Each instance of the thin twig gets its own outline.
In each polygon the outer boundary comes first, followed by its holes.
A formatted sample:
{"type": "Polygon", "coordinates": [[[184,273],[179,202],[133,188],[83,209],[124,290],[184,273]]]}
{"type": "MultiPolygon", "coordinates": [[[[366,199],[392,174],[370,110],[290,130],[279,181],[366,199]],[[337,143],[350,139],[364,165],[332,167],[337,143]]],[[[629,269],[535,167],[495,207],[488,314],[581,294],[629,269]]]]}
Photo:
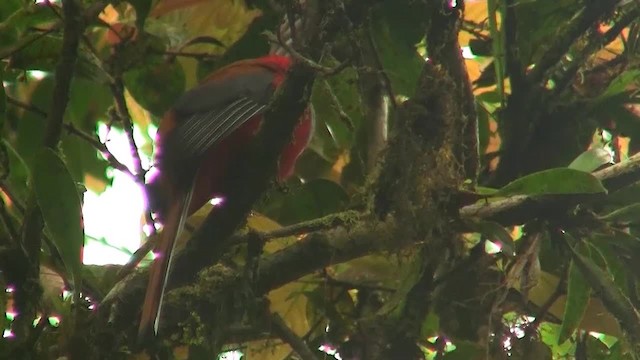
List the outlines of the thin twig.
{"type": "Polygon", "coordinates": [[[330,229],[345,225],[356,221],[364,215],[356,211],[350,210],[311,220],[288,226],[266,232],[260,232],[254,231],[238,236],[235,242],[240,243],[244,243],[253,235],[264,241],[273,239],[300,235],[322,230],[330,229]]]}
{"type": "Polygon", "coordinates": [[[323,80],[323,84],[329,95],[333,105],[335,109],[338,113],[340,119],[350,131],[354,131],[355,127],[353,121],[350,117],[344,110],[338,98],[334,92],[331,86],[327,80],[323,80]]]}
{"type": "Polygon", "coordinates": [[[331,76],[339,73],[350,65],[350,60],[345,61],[334,67],[327,67],[315,61],[304,56],[294,49],[284,41],[282,40],[280,32],[276,32],[275,36],[272,32],[266,31],[262,34],[266,36],[267,40],[280,46],[286,50],[292,57],[309,68],[317,72],[323,76],[331,76]]]}
{"type": "Polygon", "coordinates": [[[279,314],[273,313],[271,316],[271,322],[273,326],[272,331],[284,341],[289,344],[294,351],[304,360],[316,360],[317,358],[315,355],[303,340],[294,333],[286,324],[279,314]]]}
{"type": "Polygon", "coordinates": [[[110,86],[115,102],[115,107],[118,118],[122,123],[129,142],[130,150],[134,165],[134,173],[140,184],[144,184],[145,180],[144,178],[146,173],[142,166],[142,163],[139,151],[134,138],[134,129],[133,124],[124,95],[124,84],[120,76],[114,76],[114,82],[110,86]]]}
{"type": "Polygon", "coordinates": [[[566,287],[566,283],[568,275],[568,268],[566,268],[554,291],[547,299],[543,304],[537,313],[533,321],[527,324],[526,331],[527,335],[533,336],[537,330],[538,325],[542,322],[551,307],[557,300],[564,291],[566,287]]]}
{"type": "Polygon", "coordinates": [[[132,177],[135,181],[136,177],[127,166],[120,162],[109,150],[106,145],[90,134],[83,131],[74,126],[72,123],[65,123],[64,127],[67,132],[74,135],[87,142],[97,150],[104,155],[110,166],[132,177]]]}
{"type": "MultiPolygon", "coordinates": [[[[128,107],[127,106],[124,94],[124,84],[120,75],[114,76],[115,82],[110,85],[115,101],[115,107],[117,115],[122,122],[129,141],[130,149],[134,164],[134,173],[138,183],[142,188],[146,198],[149,193],[145,185],[145,179],[146,171],[143,169],[140,154],[134,138],[134,129],[133,124],[128,107]]],[[[152,234],[155,233],[155,225],[151,212],[148,208],[145,212],[145,221],[151,228],[152,234]]]]}
{"type": "Polygon", "coordinates": [[[170,50],[159,51],[151,49],[149,52],[161,55],[168,55],[174,57],[180,56],[181,57],[186,57],[193,58],[199,60],[215,60],[221,57],[217,54],[201,52],[174,51],[170,50]]]}
{"type": "Polygon", "coordinates": [[[0,59],[4,59],[9,57],[21,51],[25,48],[47,35],[52,33],[60,28],[60,22],[49,29],[45,31],[31,34],[23,38],[16,44],[6,49],[0,53],[0,59]]]}
{"type": "Polygon", "coordinates": [[[155,246],[156,242],[154,237],[149,236],[146,240],[130,257],[127,263],[120,268],[116,276],[116,281],[120,281],[135,269],[142,260],[155,246]]]}
{"type": "Polygon", "coordinates": [[[48,118],[47,112],[40,108],[34,105],[23,102],[10,96],[6,96],[7,103],[15,106],[29,111],[44,118],[48,118]]]}
{"type": "MultiPolygon", "coordinates": [[[[134,179],[136,179],[135,175],[130,170],[127,166],[120,162],[116,158],[109,150],[106,145],[90,134],[76,127],[71,123],[64,123],[63,126],[66,131],[71,134],[77,136],[88,143],[104,155],[110,166],[130,176],[134,179]]],[[[22,108],[42,117],[47,118],[47,112],[34,105],[26,103],[12,97],[7,96],[7,102],[12,105],[22,108]]]]}

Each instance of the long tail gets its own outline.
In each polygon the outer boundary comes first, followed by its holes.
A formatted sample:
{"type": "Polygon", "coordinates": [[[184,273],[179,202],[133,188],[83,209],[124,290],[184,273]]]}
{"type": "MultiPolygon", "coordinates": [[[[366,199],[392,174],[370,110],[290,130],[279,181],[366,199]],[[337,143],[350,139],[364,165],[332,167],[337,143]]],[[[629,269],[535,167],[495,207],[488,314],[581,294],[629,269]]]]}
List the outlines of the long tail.
{"type": "Polygon", "coordinates": [[[138,335],[137,339],[138,343],[143,343],[151,334],[151,325],[153,329],[153,335],[157,335],[160,314],[165,290],[169,274],[174,249],[176,241],[182,230],[187,217],[193,191],[192,187],[187,193],[181,196],[177,196],[171,204],[166,217],[163,230],[156,248],[156,253],[157,257],[151,265],[149,273],[149,278],[142,310],[142,314],[138,330],[138,335]]]}

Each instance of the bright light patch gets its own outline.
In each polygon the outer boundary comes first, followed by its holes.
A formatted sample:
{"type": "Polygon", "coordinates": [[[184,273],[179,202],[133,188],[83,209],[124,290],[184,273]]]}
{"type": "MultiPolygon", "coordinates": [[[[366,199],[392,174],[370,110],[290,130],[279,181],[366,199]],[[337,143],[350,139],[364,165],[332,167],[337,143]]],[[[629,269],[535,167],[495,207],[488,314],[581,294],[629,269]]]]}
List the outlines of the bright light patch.
{"type": "Polygon", "coordinates": [[[155,125],[151,124],[150,123],[147,127],[147,134],[151,139],[155,139],[158,129],[155,125]]]}
{"type": "Polygon", "coordinates": [[[318,350],[325,353],[326,354],[334,357],[335,359],[340,360],[342,359],[336,348],[328,344],[324,344],[320,346],[319,346],[318,350]]]}
{"type": "MultiPolygon", "coordinates": [[[[85,264],[103,265],[108,264],[123,264],[127,262],[131,253],[137,249],[144,235],[142,228],[144,220],[145,201],[143,191],[137,183],[129,176],[119,171],[110,170],[107,175],[113,179],[111,186],[100,195],[89,191],[85,195],[83,210],[85,230],[88,237],[96,239],[104,239],[111,247],[96,241],[87,241],[84,250],[83,260],[85,264]],[[120,250],[125,249],[130,252],[120,250]]],[[[122,163],[130,169],[135,168],[127,135],[124,131],[116,128],[109,128],[105,123],[100,123],[97,130],[100,141],[104,142],[111,153],[122,163]]],[[[134,131],[134,138],[140,143],[144,141],[142,133],[134,131]]],[[[149,159],[141,155],[142,166],[146,167],[150,165],[149,159]]]]}
{"type": "Polygon", "coordinates": [[[8,293],[13,293],[15,291],[15,287],[11,286],[7,286],[5,289],[5,292],[8,293]]]}
{"type": "Polygon", "coordinates": [[[470,47],[469,46],[466,46],[462,47],[462,54],[463,58],[468,59],[473,59],[477,58],[477,56],[473,54],[473,53],[470,47]]]}
{"type": "Polygon", "coordinates": [[[546,82],[545,87],[548,90],[553,90],[556,86],[556,82],[551,79],[550,79],[546,82]]]}
{"type": "Polygon", "coordinates": [[[16,312],[7,312],[6,311],[5,316],[8,321],[14,321],[17,314],[16,312]]]}
{"type": "Polygon", "coordinates": [[[488,241],[485,241],[485,252],[490,255],[496,254],[501,252],[502,250],[502,246],[501,244],[490,241],[486,240],[488,241]]]}
{"type": "Polygon", "coordinates": [[[146,224],[144,226],[143,224],[143,229],[142,229],[145,235],[148,236],[153,232],[154,228],[152,225],[146,224]]]}
{"type": "Polygon", "coordinates": [[[216,206],[221,205],[224,201],[225,199],[221,197],[214,197],[210,202],[211,205],[216,206]]]}
{"type": "Polygon", "coordinates": [[[5,329],[3,333],[3,338],[10,338],[14,337],[14,336],[13,332],[9,329],[5,329]]]}
{"type": "Polygon", "coordinates": [[[59,317],[54,316],[50,316],[48,319],[50,325],[54,327],[58,327],[60,325],[60,321],[61,321],[59,317]]]}
{"type": "Polygon", "coordinates": [[[510,332],[516,336],[519,339],[523,338],[525,335],[525,331],[519,326],[515,326],[510,329],[510,332]]]}
{"type": "Polygon", "coordinates": [[[241,360],[243,357],[243,353],[239,351],[235,350],[231,351],[228,351],[220,354],[218,358],[220,360],[241,360]]]}
{"type": "Polygon", "coordinates": [[[38,325],[42,318],[40,317],[42,316],[39,316],[35,319],[34,320],[32,324],[33,327],[36,327],[38,325]]]}
{"type": "Polygon", "coordinates": [[[453,351],[457,348],[456,347],[451,341],[447,340],[445,343],[445,346],[444,351],[448,353],[449,352],[453,351]]]}
{"type": "Polygon", "coordinates": [[[109,264],[125,264],[131,255],[118,249],[123,248],[133,253],[140,244],[142,237],[141,227],[143,222],[144,200],[142,190],[132,178],[120,172],[114,172],[113,185],[99,195],[90,191],[85,194],[83,208],[85,232],[89,237],[106,240],[110,246],[94,241],[87,241],[84,250],[84,263],[100,265],[109,264]]]}
{"type": "Polygon", "coordinates": [[[41,80],[48,76],[49,74],[46,72],[38,70],[28,70],[27,72],[26,70],[27,77],[33,79],[37,80],[41,80]]]}

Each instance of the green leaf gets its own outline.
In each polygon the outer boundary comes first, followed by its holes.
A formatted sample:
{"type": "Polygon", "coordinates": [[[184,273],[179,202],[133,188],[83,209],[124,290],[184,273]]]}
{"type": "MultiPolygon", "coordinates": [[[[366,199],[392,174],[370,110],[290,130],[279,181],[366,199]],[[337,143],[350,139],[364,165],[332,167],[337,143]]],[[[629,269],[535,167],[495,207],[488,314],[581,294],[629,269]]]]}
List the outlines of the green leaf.
{"type": "Polygon", "coordinates": [[[421,327],[420,338],[425,339],[437,335],[440,329],[440,324],[439,317],[434,311],[430,311],[427,315],[422,323],[421,327]]]}
{"type": "Polygon", "coordinates": [[[268,206],[259,210],[269,217],[284,225],[291,224],[324,216],[340,210],[343,208],[348,198],[347,195],[340,185],[332,181],[324,179],[315,179],[298,187],[294,188],[287,194],[272,194],[273,199],[269,199],[268,206]]]}
{"type": "Polygon", "coordinates": [[[516,30],[518,35],[516,47],[518,50],[518,56],[523,64],[528,64],[535,63],[557,36],[560,33],[564,30],[564,26],[573,18],[576,12],[583,8],[583,3],[570,0],[523,0],[514,2],[517,23],[516,30]]]}
{"type": "Polygon", "coordinates": [[[604,216],[600,217],[601,220],[620,224],[628,224],[640,222],[640,203],[636,203],[616,210],[604,216]]]}
{"type": "MultiPolygon", "coordinates": [[[[97,138],[95,134],[98,121],[105,119],[108,108],[113,105],[113,97],[108,88],[81,78],[76,78],[72,81],[71,96],[66,118],[77,128],[97,138]]],[[[90,189],[99,193],[112,179],[107,177],[108,162],[103,157],[98,155],[97,150],[86,141],[73,134],[64,133],[61,145],[66,164],[75,181],[83,182],[87,173],[99,181],[90,184],[98,184],[90,189]]]]}
{"type": "Polygon", "coordinates": [[[316,116],[316,131],[309,148],[331,163],[335,162],[341,150],[350,148],[354,141],[352,133],[341,116],[340,112],[333,99],[334,95],[338,100],[341,108],[356,128],[362,123],[362,111],[357,86],[357,75],[354,69],[347,69],[339,74],[325,81],[317,81],[314,86],[311,99],[316,116]]]}
{"type": "Polygon", "coordinates": [[[558,341],[558,345],[563,343],[572,336],[573,333],[580,324],[587,308],[591,294],[591,289],[582,275],[579,269],[573,261],[571,261],[569,269],[568,285],[567,290],[567,298],[560,332],[558,341]]]}
{"type": "Polygon", "coordinates": [[[606,193],[607,191],[599,180],[589,173],[577,170],[566,168],[555,168],[531,174],[515,180],[501,188],[494,196],[527,195],[531,196],[559,194],[579,194],[606,193]]]}
{"type": "Polygon", "coordinates": [[[611,236],[596,234],[589,234],[589,242],[592,252],[591,259],[608,273],[618,288],[628,295],[628,276],[631,276],[636,270],[629,267],[627,261],[619,256],[620,252],[628,251],[630,253],[636,253],[640,244],[639,240],[629,235],[623,237],[617,232],[611,236]],[[630,246],[624,243],[628,241],[635,242],[630,246]]]}
{"type": "Polygon", "coordinates": [[[388,1],[374,12],[372,20],[372,36],[376,44],[382,66],[391,82],[391,86],[395,94],[409,96],[415,93],[416,82],[423,67],[424,61],[417,52],[416,45],[424,35],[419,29],[424,29],[424,16],[418,15],[423,13],[417,10],[423,5],[418,2],[411,2],[414,6],[407,4],[403,6],[398,5],[396,1],[388,1]]]}
{"type": "Polygon", "coordinates": [[[36,155],[33,170],[33,187],[44,221],[53,241],[60,253],[67,268],[72,274],[75,286],[79,285],[81,266],[81,254],[84,242],[84,234],[82,225],[81,202],[76,186],[69,172],[61,158],[52,150],[48,148],[42,148],[36,155]]]}
{"type": "Polygon", "coordinates": [[[485,352],[485,351],[479,344],[468,341],[456,341],[455,344],[456,348],[452,351],[446,353],[440,358],[448,360],[464,360],[475,359],[479,356],[485,352]]]}
{"type": "Polygon", "coordinates": [[[598,295],[609,312],[617,319],[619,324],[623,331],[628,333],[631,339],[640,337],[640,315],[628,298],[625,295],[616,285],[610,275],[604,271],[588,258],[576,251],[570,244],[566,244],[572,254],[572,263],[574,263],[588,283],[598,295]]]}
{"type": "Polygon", "coordinates": [[[613,160],[610,152],[603,148],[593,148],[582,153],[574,160],[569,164],[568,168],[582,171],[587,172],[591,172],[606,164],[611,163],[613,160]]]}
{"type": "Polygon", "coordinates": [[[184,71],[178,62],[155,61],[151,63],[146,63],[142,68],[136,68],[126,72],[123,78],[126,86],[135,100],[144,108],[157,116],[162,116],[175,101],[184,91],[186,81],[184,71]]]}
{"type": "Polygon", "coordinates": [[[27,191],[27,184],[29,176],[29,170],[24,161],[12,146],[4,139],[2,139],[2,145],[6,148],[9,161],[9,175],[8,180],[10,187],[20,199],[26,199],[27,191]]]}
{"type": "Polygon", "coordinates": [[[486,187],[481,186],[477,186],[474,188],[474,192],[479,195],[482,196],[491,196],[496,194],[499,190],[497,189],[486,187]]]}
{"type": "Polygon", "coordinates": [[[637,69],[633,70],[629,70],[622,73],[612,80],[607,88],[595,101],[602,101],[607,98],[623,93],[627,92],[628,86],[634,82],[640,79],[640,70],[637,69]]]}
{"type": "Polygon", "coordinates": [[[2,66],[0,66],[0,130],[1,132],[3,128],[4,130],[4,125],[6,118],[7,103],[6,92],[5,88],[3,84],[4,72],[4,70],[2,66]]]}

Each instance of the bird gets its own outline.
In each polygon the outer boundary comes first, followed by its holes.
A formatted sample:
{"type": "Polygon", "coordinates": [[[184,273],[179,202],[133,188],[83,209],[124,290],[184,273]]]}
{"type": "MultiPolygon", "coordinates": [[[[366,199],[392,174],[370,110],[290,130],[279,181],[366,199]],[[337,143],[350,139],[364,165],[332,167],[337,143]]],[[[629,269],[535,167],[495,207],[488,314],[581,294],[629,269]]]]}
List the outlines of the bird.
{"type": "MultiPolygon", "coordinates": [[[[290,57],[272,54],[258,58],[236,61],[213,72],[195,87],[184,93],[164,115],[159,125],[155,141],[154,165],[157,175],[149,180],[147,186],[149,206],[163,224],[163,230],[154,251],[155,258],[151,266],[138,331],[138,342],[157,334],[163,299],[176,240],[183,228],[186,218],[214,197],[224,197],[225,188],[234,185],[228,171],[231,165],[242,162],[246,156],[246,149],[263,125],[263,115],[277,88],[281,85],[292,62],[290,57]]],[[[309,105],[302,114],[289,142],[280,155],[276,177],[278,181],[284,181],[293,174],[296,162],[308,144],[313,134],[315,121],[312,109],[309,105]]]]}

